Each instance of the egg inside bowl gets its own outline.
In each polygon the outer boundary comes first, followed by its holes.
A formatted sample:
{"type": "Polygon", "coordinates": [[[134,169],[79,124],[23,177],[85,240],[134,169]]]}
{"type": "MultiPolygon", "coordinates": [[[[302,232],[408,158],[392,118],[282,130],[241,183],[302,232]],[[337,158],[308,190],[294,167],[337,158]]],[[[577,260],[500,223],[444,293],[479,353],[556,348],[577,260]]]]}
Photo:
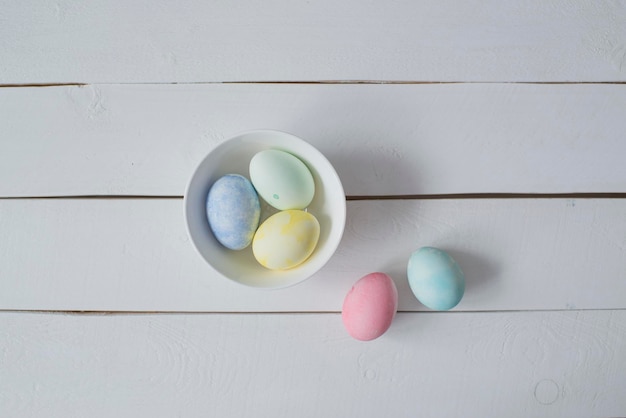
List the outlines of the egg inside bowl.
{"type": "MultiPolygon", "coordinates": [[[[323,154],[310,144],[294,135],[274,130],[256,130],[237,135],[221,143],[208,153],[195,170],[186,188],[184,199],[184,212],[187,230],[192,243],[202,258],[216,271],[226,278],[246,286],[269,289],[279,289],[300,283],[310,277],[323,267],[332,256],[337,248],[344,231],[346,216],[346,203],[344,191],[339,177],[333,167],[323,154]],[[316,217],[320,225],[320,233],[317,245],[311,256],[302,263],[290,269],[284,270],[272,270],[262,266],[255,258],[250,246],[242,250],[231,250],[220,244],[214,236],[208,222],[206,210],[207,197],[212,184],[225,174],[239,174],[248,178],[250,161],[257,153],[269,149],[281,150],[294,155],[304,163],[312,174],[315,185],[315,193],[311,202],[305,210],[316,217]]],[[[261,198],[261,221],[277,211],[267,204],[261,198]]]]}

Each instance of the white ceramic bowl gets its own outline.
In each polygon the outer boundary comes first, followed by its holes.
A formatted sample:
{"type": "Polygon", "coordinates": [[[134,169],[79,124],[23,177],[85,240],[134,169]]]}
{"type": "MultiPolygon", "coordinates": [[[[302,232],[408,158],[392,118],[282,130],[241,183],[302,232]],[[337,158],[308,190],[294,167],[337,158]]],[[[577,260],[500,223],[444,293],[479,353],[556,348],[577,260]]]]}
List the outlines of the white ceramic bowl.
{"type": "MultiPolygon", "coordinates": [[[[273,289],[282,288],[296,284],[310,277],[326,264],[338,246],[344,230],[346,215],[346,203],[344,191],[340,179],[330,162],[314,147],[296,136],[283,132],[268,130],[257,130],[243,133],[227,140],[216,147],[200,162],[187,186],[184,198],[184,210],[187,229],[192,242],[199,253],[210,266],[226,278],[244,285],[260,288],[273,289]],[[249,164],[252,157],[258,152],[267,149],[277,149],[291,153],[303,161],[311,171],[315,182],[315,197],[306,210],[314,215],[320,223],[320,237],[315,251],[304,263],[291,269],[282,271],[270,270],[260,265],[253,256],[251,247],[238,251],[229,250],[218,243],[211,232],[206,215],[206,200],[211,185],[223,175],[231,173],[241,174],[249,179],[249,164]]],[[[262,210],[262,221],[277,210],[267,205],[260,197],[262,210]]]]}

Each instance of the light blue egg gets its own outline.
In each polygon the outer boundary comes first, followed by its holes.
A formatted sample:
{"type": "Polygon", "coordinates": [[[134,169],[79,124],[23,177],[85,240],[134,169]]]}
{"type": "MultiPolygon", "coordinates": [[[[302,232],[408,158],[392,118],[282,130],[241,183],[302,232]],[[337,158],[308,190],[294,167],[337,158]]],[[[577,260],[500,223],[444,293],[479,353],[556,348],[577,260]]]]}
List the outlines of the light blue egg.
{"type": "Polygon", "coordinates": [[[444,251],[431,247],[422,247],[413,253],[408,261],[407,274],[410,288],[418,300],[427,307],[434,310],[449,310],[456,306],[462,298],[465,290],[465,278],[463,272],[453,258],[444,251]]]}
{"type": "Polygon", "coordinates": [[[227,174],[217,180],[212,186],[207,196],[206,211],[209,224],[215,238],[226,247],[233,250],[240,250],[245,248],[251,243],[259,224],[260,214],[260,204],[258,196],[251,182],[246,178],[237,174],[227,174]]]}

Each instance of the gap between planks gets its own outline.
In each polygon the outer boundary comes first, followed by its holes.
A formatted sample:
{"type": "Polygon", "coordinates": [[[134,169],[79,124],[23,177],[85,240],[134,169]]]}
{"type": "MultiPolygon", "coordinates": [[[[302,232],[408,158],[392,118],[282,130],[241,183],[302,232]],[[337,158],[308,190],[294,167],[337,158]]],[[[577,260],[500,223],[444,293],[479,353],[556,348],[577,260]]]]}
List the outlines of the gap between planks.
{"type": "MultiPolygon", "coordinates": [[[[318,315],[322,314],[329,315],[337,315],[343,313],[340,311],[170,311],[166,310],[162,311],[135,311],[123,310],[119,311],[77,310],[48,310],[26,309],[0,309],[0,314],[12,313],[25,314],[77,315],[88,316],[107,316],[118,315],[122,316],[141,315],[318,315]]],[[[485,313],[498,314],[502,313],[557,312],[578,312],[626,311],[626,308],[584,308],[582,309],[528,309],[506,310],[462,310],[440,311],[414,311],[398,310],[396,314],[417,314],[421,315],[426,314],[432,315],[451,314],[464,314],[485,313]]]]}
{"type": "Polygon", "coordinates": [[[55,83],[30,83],[8,84],[0,84],[0,88],[58,87],[74,86],[81,87],[92,85],[199,85],[222,84],[339,84],[343,85],[348,84],[386,84],[409,85],[432,84],[526,84],[549,85],[568,85],[591,84],[613,84],[617,85],[626,84],[626,81],[421,81],[417,80],[413,81],[409,80],[313,80],[287,81],[272,80],[268,81],[232,81],[212,82],[208,81],[188,82],[128,82],[106,83],[89,83],[77,82],[55,83]]]}
{"type": "MultiPolygon", "coordinates": [[[[434,200],[457,199],[561,199],[626,199],[626,192],[618,192],[596,193],[591,192],[589,193],[469,193],[447,194],[423,194],[401,195],[362,195],[346,196],[346,201],[381,200],[434,200]]],[[[83,199],[184,199],[183,195],[97,195],[71,195],[49,196],[0,196],[0,200],[23,200],[46,199],[74,199],[78,200],[83,199]]]]}

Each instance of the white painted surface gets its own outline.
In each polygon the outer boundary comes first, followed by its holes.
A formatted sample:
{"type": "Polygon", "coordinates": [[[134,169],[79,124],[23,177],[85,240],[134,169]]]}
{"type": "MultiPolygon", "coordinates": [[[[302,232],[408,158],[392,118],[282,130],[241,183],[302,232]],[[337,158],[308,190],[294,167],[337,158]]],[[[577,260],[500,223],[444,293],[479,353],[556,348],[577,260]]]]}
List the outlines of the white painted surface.
{"type": "Polygon", "coordinates": [[[369,343],[352,340],[343,329],[340,314],[309,314],[255,315],[239,314],[78,316],[0,313],[0,360],[3,368],[0,383],[0,412],[3,416],[44,417],[198,417],[213,416],[244,417],[429,417],[456,416],[559,417],[622,416],[626,406],[623,390],[626,385],[626,311],[570,312],[462,313],[399,314],[387,334],[369,343]]]}
{"type": "MultiPolygon", "coordinates": [[[[96,314],[71,316],[50,313],[0,312],[0,417],[218,416],[327,417],[403,416],[550,417],[626,416],[626,314],[625,305],[626,199],[565,199],[360,201],[348,203],[348,227],[338,253],[315,278],[279,293],[253,291],[216,278],[195,253],[184,232],[181,199],[0,199],[0,310],[89,310],[96,314]],[[452,252],[468,275],[467,293],[456,313],[399,313],[387,335],[368,344],[348,338],[337,312],[352,282],[375,269],[389,272],[400,286],[400,309],[421,311],[402,276],[409,252],[422,245],[437,245],[452,252]],[[110,310],[154,312],[140,315],[105,315],[110,310]],[[204,311],[165,315],[161,311],[204,311]]],[[[626,81],[626,5],[620,1],[566,0],[505,2],[492,1],[292,2],[181,2],[19,1],[0,2],[0,84],[91,83],[88,87],[0,88],[0,197],[107,195],[181,196],[194,166],[210,148],[239,131],[261,128],[283,129],[309,140],[335,164],[349,195],[460,193],[570,193],[626,192],[626,117],[626,90],[622,84],[508,84],[512,82],[626,81]],[[335,81],[339,84],[226,84],[222,81],[335,81]],[[344,84],[356,80],[432,82],[436,84],[344,84]]]]}
{"type": "Polygon", "coordinates": [[[304,283],[283,290],[265,291],[247,288],[224,279],[207,266],[188,241],[183,219],[181,199],[31,199],[25,200],[0,200],[0,278],[0,309],[139,311],[339,311],[346,293],[357,279],[373,271],[388,272],[398,284],[400,310],[423,310],[409,289],[406,277],[406,265],[411,252],[422,246],[431,245],[450,251],[467,274],[467,293],[456,310],[601,309],[626,309],[626,271],[623,266],[626,255],[626,199],[455,200],[348,201],[347,224],[344,237],[335,255],[321,271],[304,283]]]}
{"type": "Polygon", "coordinates": [[[160,82],[350,80],[474,81],[626,81],[626,10],[623,2],[585,0],[461,1],[445,0],[376,2],[322,0],[313,2],[281,0],[263,1],[188,1],[184,3],[163,0],[130,2],[99,0],[87,3],[63,0],[51,2],[40,0],[24,2],[4,0],[0,13],[0,84],[66,82],[160,82]]]}
{"type": "Polygon", "coordinates": [[[626,191],[626,139],[626,85],[549,85],[481,84],[421,85],[362,85],[242,84],[238,85],[117,85],[74,87],[0,89],[0,179],[0,196],[93,195],[181,195],[196,165],[213,146],[231,136],[250,129],[269,128],[294,133],[316,146],[335,165],[348,195],[369,195],[518,192],[550,193],[626,191]]]}

